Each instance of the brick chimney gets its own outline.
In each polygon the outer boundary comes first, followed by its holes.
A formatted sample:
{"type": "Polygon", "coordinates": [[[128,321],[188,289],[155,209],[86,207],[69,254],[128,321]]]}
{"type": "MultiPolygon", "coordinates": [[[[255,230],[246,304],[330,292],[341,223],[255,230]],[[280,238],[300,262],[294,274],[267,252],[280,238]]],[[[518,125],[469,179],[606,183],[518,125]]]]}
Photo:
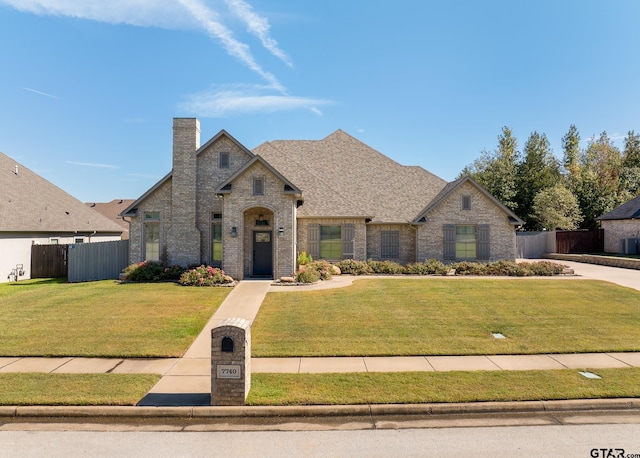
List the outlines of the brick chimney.
{"type": "Polygon", "coordinates": [[[196,152],[200,145],[200,122],[195,118],[173,118],[173,155],[171,217],[168,230],[167,247],[168,262],[185,266],[200,263],[200,253],[201,235],[196,225],[196,210],[197,198],[196,185],[197,167],[196,152]]]}

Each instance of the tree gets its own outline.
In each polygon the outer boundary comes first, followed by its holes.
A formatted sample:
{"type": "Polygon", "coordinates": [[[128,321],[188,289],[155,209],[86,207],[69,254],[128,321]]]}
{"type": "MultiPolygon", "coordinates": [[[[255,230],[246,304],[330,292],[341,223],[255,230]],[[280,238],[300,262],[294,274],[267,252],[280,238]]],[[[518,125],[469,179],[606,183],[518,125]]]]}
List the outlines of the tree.
{"type": "Polygon", "coordinates": [[[578,177],[580,170],[580,149],[579,145],[580,141],[580,135],[575,125],[571,124],[567,133],[562,137],[563,159],[563,164],[564,168],[570,177],[578,177]]]}
{"type": "Polygon", "coordinates": [[[604,131],[597,140],[592,139],[587,149],[581,157],[581,170],[575,192],[579,200],[581,210],[584,216],[582,227],[587,228],[594,228],[598,225],[595,218],[611,210],[620,203],[619,190],[620,184],[619,180],[622,160],[620,152],[612,143],[604,131]]]}
{"type": "Polygon", "coordinates": [[[516,199],[517,164],[518,160],[517,140],[512,134],[511,130],[506,126],[502,128],[502,133],[498,138],[498,147],[493,153],[485,150],[481,152],[481,157],[473,162],[473,164],[464,168],[460,176],[469,176],[475,180],[504,205],[514,211],[517,206],[516,199]]]}
{"type": "Polygon", "coordinates": [[[561,178],[559,163],[551,151],[549,142],[545,134],[540,134],[533,132],[525,144],[524,151],[524,159],[518,166],[518,186],[516,196],[518,212],[525,221],[527,229],[539,229],[539,223],[535,218],[532,210],[535,196],[542,190],[557,184],[561,178]]]}
{"type": "Polygon", "coordinates": [[[574,194],[561,184],[556,184],[537,193],[534,199],[533,206],[533,213],[535,218],[540,224],[544,228],[548,230],[565,229],[573,229],[577,228],[579,223],[582,219],[579,206],[578,200],[574,194]]]}
{"type": "Polygon", "coordinates": [[[622,164],[625,168],[636,167],[640,167],[640,134],[636,134],[633,130],[628,132],[627,136],[624,140],[625,144],[623,152],[623,160],[622,164]]]}

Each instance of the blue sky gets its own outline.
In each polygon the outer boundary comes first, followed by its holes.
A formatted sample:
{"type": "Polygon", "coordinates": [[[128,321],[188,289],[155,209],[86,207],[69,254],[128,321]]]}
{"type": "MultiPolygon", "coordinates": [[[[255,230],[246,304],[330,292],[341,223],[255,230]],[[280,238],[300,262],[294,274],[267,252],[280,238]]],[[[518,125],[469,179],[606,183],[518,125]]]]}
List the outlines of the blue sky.
{"type": "Polygon", "coordinates": [[[340,128],[404,165],[419,165],[449,181],[485,150],[494,150],[502,127],[510,126],[522,147],[533,130],[547,135],[557,156],[561,156],[560,139],[574,123],[586,144],[589,138],[605,130],[620,148],[628,130],[640,131],[640,2],[633,0],[440,1],[418,0],[333,0],[313,1],[265,0],[0,0],[0,150],[84,202],[107,201],[117,198],[137,198],[171,169],[172,117],[199,117],[203,143],[223,127],[249,148],[277,139],[321,139],[340,128]]]}

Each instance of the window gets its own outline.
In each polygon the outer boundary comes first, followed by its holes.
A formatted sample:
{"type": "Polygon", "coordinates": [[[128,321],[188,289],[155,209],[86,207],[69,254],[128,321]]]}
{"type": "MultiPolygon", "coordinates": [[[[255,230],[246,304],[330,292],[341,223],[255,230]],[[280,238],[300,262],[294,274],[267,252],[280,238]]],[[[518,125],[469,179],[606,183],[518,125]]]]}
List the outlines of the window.
{"type": "Polygon", "coordinates": [[[84,237],[78,237],[74,238],[74,244],[79,244],[84,243],[84,237]]]}
{"type": "Polygon", "coordinates": [[[222,246],[223,248],[222,239],[222,214],[218,213],[212,213],[211,234],[211,254],[212,264],[218,265],[222,265],[222,246]]]}
{"type": "Polygon", "coordinates": [[[471,196],[469,195],[463,195],[461,199],[462,199],[461,205],[461,209],[464,210],[471,210],[471,196]]]}
{"type": "Polygon", "coordinates": [[[253,181],[253,194],[256,195],[264,195],[264,180],[261,178],[255,178],[253,181]]]}
{"type": "Polygon", "coordinates": [[[477,235],[477,227],[474,225],[458,225],[456,228],[456,258],[461,259],[476,259],[477,235]]]}
{"type": "Polygon", "coordinates": [[[51,238],[50,240],[50,244],[54,245],[58,245],[59,243],[59,239],[57,238],[51,238]]]}
{"type": "Polygon", "coordinates": [[[319,240],[320,244],[319,249],[320,258],[325,259],[342,259],[342,247],[341,226],[320,226],[320,235],[319,240]]]}
{"type": "Polygon", "coordinates": [[[230,157],[229,152],[221,152],[219,158],[219,168],[229,168],[230,166],[230,157]]]}
{"type": "Polygon", "coordinates": [[[399,231],[381,231],[381,259],[395,259],[399,258],[399,231]]]}
{"type": "Polygon", "coordinates": [[[145,212],[144,217],[144,240],[145,260],[152,261],[160,261],[160,212],[145,212]]]}

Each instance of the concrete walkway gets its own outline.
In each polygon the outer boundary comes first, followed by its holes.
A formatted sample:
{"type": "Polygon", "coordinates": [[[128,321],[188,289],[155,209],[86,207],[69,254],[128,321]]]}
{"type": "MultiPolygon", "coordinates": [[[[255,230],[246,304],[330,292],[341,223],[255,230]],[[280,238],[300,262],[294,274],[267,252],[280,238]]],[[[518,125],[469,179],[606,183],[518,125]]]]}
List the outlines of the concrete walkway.
{"type": "MultiPolygon", "coordinates": [[[[156,359],[60,358],[0,358],[0,372],[93,373],[155,373],[163,376],[139,405],[209,405],[211,379],[210,342],[211,329],[226,318],[240,317],[252,323],[267,292],[306,291],[321,289],[345,287],[356,281],[365,281],[374,277],[335,276],[331,281],[307,286],[272,286],[272,281],[242,281],[231,292],[182,358],[156,359]]],[[[251,364],[253,373],[294,373],[436,371],[583,369],[640,367],[640,353],[605,353],[526,355],[454,356],[362,357],[317,358],[253,358],[251,364]]],[[[571,281],[583,279],[595,279],[608,281],[640,290],[640,271],[562,261],[576,272],[576,277],[560,277],[557,281],[571,281]]],[[[435,280],[464,281],[461,277],[427,277],[435,280]]],[[[425,278],[421,277],[401,277],[406,278],[425,278]]]]}

